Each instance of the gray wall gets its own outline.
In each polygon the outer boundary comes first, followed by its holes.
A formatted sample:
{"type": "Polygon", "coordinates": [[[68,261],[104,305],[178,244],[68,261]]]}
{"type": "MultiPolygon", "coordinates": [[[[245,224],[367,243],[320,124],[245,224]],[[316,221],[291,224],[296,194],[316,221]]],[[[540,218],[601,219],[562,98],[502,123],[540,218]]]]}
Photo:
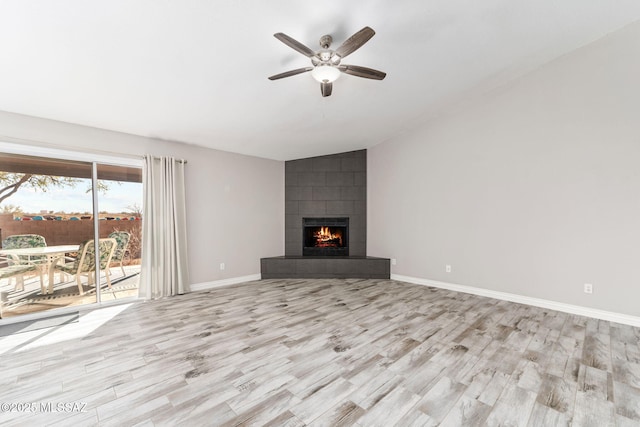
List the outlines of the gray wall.
{"type": "Polygon", "coordinates": [[[418,131],[368,150],[369,254],[398,259],[391,273],[458,284],[640,316],[640,283],[640,83],[640,23],[634,24],[557,60],[472,105],[429,123],[418,131]],[[593,295],[583,293],[584,283],[593,283],[593,295]],[[445,264],[452,265],[452,273],[445,273],[445,264]]]}
{"type": "Polygon", "coordinates": [[[366,149],[344,153],[285,162],[285,256],[302,256],[302,217],[349,217],[349,256],[366,256],[366,192],[367,154],[366,149]]]}
{"type": "Polygon", "coordinates": [[[186,169],[188,246],[190,278],[192,283],[200,283],[261,273],[259,258],[283,254],[284,247],[284,162],[263,159],[176,143],[9,113],[0,112],[0,140],[87,151],[98,150],[102,152],[130,155],[142,155],[146,153],[157,155],[170,155],[188,160],[186,169]],[[225,271],[219,270],[219,264],[225,262],[225,271]]]}

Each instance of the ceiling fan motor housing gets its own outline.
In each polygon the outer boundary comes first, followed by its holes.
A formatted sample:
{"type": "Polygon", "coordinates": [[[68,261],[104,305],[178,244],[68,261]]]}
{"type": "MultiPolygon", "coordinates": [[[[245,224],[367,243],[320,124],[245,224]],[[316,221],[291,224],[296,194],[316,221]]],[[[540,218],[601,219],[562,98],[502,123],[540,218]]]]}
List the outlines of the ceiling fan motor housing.
{"type": "Polygon", "coordinates": [[[315,57],[314,55],[311,59],[313,66],[322,65],[331,65],[335,66],[339,65],[341,59],[339,55],[333,50],[329,49],[332,42],[332,37],[329,35],[325,35],[320,38],[320,45],[322,49],[316,52],[315,57]]]}

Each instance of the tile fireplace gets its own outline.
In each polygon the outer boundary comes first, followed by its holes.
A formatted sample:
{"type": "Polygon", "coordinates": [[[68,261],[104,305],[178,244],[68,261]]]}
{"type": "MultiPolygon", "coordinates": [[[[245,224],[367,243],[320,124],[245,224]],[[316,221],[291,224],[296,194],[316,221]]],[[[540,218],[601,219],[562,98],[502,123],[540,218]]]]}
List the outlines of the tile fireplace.
{"type": "Polygon", "coordinates": [[[366,254],[366,195],[367,171],[366,149],[350,152],[286,161],[285,166],[285,255],[261,258],[261,275],[263,279],[280,278],[365,278],[388,279],[390,275],[390,259],[371,257],[366,254]]]}

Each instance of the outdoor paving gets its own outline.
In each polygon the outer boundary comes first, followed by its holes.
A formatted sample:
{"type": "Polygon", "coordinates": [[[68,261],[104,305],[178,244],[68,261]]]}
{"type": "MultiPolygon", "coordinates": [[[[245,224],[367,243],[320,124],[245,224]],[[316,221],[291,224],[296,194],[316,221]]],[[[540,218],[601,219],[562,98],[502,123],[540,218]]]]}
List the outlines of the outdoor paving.
{"type": "MultiPolygon", "coordinates": [[[[87,289],[86,282],[86,277],[82,277],[85,290],[85,295],[80,296],[74,276],[68,276],[68,281],[61,283],[56,283],[53,294],[41,294],[39,279],[36,275],[25,278],[24,291],[14,291],[15,279],[11,281],[4,279],[0,281],[0,291],[7,292],[9,301],[3,305],[2,318],[7,318],[59,308],[96,303],[96,293],[95,286],[87,289]]],[[[133,297],[137,297],[140,265],[125,266],[126,276],[123,276],[119,267],[111,269],[112,289],[109,289],[102,274],[101,281],[101,298],[103,302],[133,297]]]]}

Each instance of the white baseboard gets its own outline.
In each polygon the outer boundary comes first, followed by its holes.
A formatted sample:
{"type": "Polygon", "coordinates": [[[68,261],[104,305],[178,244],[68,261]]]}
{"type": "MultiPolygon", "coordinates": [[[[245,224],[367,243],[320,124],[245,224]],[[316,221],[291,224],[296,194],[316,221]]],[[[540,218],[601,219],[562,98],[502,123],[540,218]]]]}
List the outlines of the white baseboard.
{"type": "Polygon", "coordinates": [[[618,323],[638,327],[640,327],[640,317],[585,307],[525,296],[469,286],[407,276],[391,274],[392,280],[439,288],[482,296],[544,308],[618,323]]]}
{"type": "Polygon", "coordinates": [[[222,287],[245,282],[260,280],[261,278],[261,274],[254,274],[250,275],[213,281],[198,283],[190,285],[190,292],[206,290],[215,288],[222,287]]]}

